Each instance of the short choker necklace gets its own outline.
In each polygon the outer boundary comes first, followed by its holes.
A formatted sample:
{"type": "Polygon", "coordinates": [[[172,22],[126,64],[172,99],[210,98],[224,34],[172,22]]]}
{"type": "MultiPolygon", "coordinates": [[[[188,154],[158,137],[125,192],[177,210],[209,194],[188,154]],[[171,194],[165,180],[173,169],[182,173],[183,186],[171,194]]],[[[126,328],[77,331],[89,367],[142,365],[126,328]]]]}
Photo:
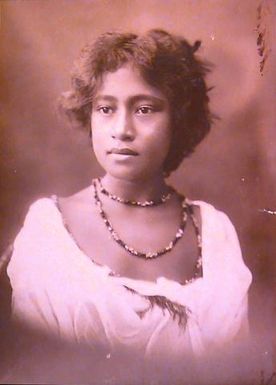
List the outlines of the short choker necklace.
{"type": "Polygon", "coordinates": [[[144,253],[136,250],[132,247],[127,245],[119,236],[115,231],[112,225],[108,219],[105,212],[104,212],[102,203],[99,197],[97,189],[96,180],[94,179],[92,183],[94,190],[94,197],[97,208],[98,207],[100,215],[104,223],[111,235],[114,241],[128,252],[133,255],[140,258],[147,259],[151,259],[156,258],[162,255],[171,251],[178,241],[182,238],[187,221],[188,213],[188,208],[185,197],[181,196],[182,204],[181,203],[182,209],[181,222],[179,228],[176,233],[174,239],[165,247],[159,251],[151,252],[144,253]]]}
{"type": "Polygon", "coordinates": [[[128,205],[132,206],[145,207],[150,207],[159,205],[164,203],[170,199],[175,191],[174,190],[173,188],[169,186],[169,191],[167,194],[163,194],[159,199],[155,200],[147,200],[143,202],[141,202],[133,200],[126,200],[118,196],[107,191],[103,186],[100,178],[95,179],[98,183],[100,192],[105,195],[109,198],[117,202],[128,205]]]}

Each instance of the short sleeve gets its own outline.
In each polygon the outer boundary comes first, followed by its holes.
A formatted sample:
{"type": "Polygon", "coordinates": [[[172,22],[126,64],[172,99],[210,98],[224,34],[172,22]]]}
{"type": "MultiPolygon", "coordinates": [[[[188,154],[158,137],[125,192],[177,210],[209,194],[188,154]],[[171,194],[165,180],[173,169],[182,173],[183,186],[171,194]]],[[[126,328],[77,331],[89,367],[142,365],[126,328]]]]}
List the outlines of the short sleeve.
{"type": "Polygon", "coordinates": [[[54,246],[50,236],[53,220],[51,205],[51,200],[47,198],[43,198],[36,201],[31,205],[25,218],[24,223],[15,240],[13,253],[7,270],[10,280],[12,288],[12,317],[14,321],[23,323],[30,327],[41,331],[46,332],[50,329],[52,333],[59,334],[59,325],[55,316],[47,290],[42,290],[45,269],[41,268],[47,257],[53,254],[54,246]]]}
{"type": "Polygon", "coordinates": [[[200,325],[204,342],[207,347],[220,347],[237,340],[247,339],[249,330],[248,325],[248,292],[252,279],[252,275],[243,260],[240,245],[236,231],[232,223],[226,214],[217,210],[212,206],[204,203],[201,207],[202,219],[202,240],[204,253],[203,257],[204,295],[205,305],[202,306],[203,310],[200,316],[200,325]]]}
{"type": "Polygon", "coordinates": [[[67,232],[64,228],[61,216],[52,199],[42,198],[31,205],[24,222],[23,226],[18,234],[14,243],[14,250],[7,270],[12,288],[12,320],[19,322],[27,327],[50,336],[63,338],[75,342],[83,341],[92,344],[99,340],[104,343],[106,339],[103,326],[95,304],[95,300],[101,283],[101,277],[94,274],[92,263],[87,265],[87,260],[80,254],[80,250],[75,246],[67,232]]]}

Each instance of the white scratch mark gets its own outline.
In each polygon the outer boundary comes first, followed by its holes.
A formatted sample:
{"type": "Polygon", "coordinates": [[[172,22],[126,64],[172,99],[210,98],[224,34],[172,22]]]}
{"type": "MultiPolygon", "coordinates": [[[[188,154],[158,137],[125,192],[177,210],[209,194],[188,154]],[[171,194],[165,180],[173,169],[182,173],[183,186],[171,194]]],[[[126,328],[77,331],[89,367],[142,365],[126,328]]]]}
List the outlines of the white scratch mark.
{"type": "Polygon", "coordinates": [[[263,209],[259,209],[259,212],[263,212],[271,215],[276,215],[276,210],[272,210],[264,208],[263,209]]]}

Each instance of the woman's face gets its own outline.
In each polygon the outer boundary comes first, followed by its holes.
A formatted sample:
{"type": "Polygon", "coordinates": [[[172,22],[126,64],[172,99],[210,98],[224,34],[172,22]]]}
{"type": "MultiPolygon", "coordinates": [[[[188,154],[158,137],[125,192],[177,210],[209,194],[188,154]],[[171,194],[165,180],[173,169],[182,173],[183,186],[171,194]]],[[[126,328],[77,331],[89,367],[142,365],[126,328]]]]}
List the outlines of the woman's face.
{"type": "Polygon", "coordinates": [[[129,64],[127,64],[116,71],[104,74],[102,83],[93,99],[91,123],[93,147],[98,161],[108,174],[121,179],[135,180],[162,176],[163,170],[163,165],[169,150],[171,139],[170,116],[170,109],[168,100],[160,90],[151,86],[143,79],[138,70],[129,64]]]}

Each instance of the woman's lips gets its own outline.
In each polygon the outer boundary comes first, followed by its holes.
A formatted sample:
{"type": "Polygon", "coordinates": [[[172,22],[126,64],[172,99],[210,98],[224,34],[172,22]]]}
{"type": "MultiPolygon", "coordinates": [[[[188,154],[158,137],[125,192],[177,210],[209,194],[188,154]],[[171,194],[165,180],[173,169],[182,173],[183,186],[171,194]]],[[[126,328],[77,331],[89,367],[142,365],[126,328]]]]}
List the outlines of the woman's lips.
{"type": "Polygon", "coordinates": [[[111,154],[127,155],[136,156],[139,154],[137,152],[131,149],[127,148],[113,148],[106,153],[111,154]]]}

